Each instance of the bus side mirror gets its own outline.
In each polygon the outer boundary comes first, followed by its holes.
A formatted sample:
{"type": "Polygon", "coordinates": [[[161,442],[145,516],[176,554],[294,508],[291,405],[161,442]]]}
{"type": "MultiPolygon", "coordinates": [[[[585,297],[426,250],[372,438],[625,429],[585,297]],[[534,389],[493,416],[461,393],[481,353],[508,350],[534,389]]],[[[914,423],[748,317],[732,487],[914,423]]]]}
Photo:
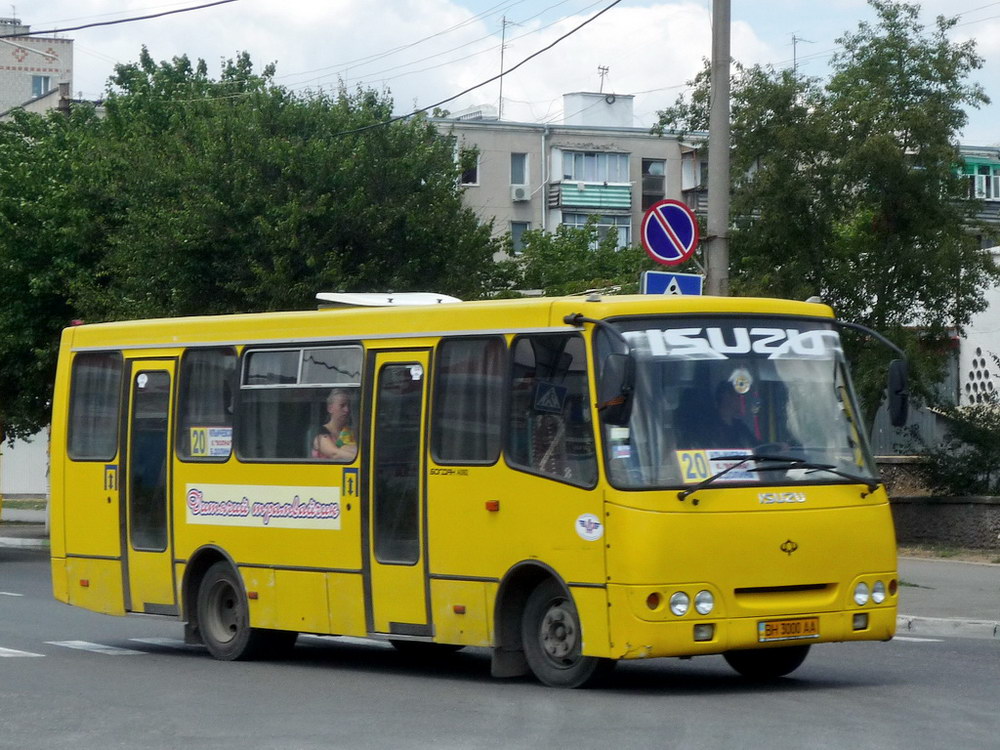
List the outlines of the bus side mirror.
{"type": "Polygon", "coordinates": [[[598,386],[598,412],[603,422],[610,425],[619,426],[627,425],[630,417],[634,379],[634,369],[632,357],[628,354],[612,353],[604,359],[598,386]]]}
{"type": "Polygon", "coordinates": [[[888,377],[888,411],[891,424],[895,427],[902,427],[907,423],[909,395],[908,390],[908,378],[906,360],[897,359],[890,362],[888,377]]]}

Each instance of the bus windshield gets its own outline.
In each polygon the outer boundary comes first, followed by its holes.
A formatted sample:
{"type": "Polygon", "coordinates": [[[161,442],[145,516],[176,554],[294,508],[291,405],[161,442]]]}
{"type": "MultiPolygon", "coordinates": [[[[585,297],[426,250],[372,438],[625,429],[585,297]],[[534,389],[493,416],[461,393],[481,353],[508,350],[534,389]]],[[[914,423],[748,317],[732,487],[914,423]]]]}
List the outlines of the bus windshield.
{"type": "MultiPolygon", "coordinates": [[[[730,467],[717,485],[750,484],[844,483],[854,477],[866,482],[875,482],[874,462],[866,441],[839,336],[830,323],[814,319],[663,316],[609,320],[625,336],[635,363],[635,387],[629,424],[621,426],[603,425],[605,453],[610,483],[622,489],[674,488],[699,483],[730,467]],[[745,460],[749,455],[782,457],[781,461],[745,460]]],[[[603,362],[605,354],[622,348],[606,331],[597,335],[597,362],[603,362]]]]}

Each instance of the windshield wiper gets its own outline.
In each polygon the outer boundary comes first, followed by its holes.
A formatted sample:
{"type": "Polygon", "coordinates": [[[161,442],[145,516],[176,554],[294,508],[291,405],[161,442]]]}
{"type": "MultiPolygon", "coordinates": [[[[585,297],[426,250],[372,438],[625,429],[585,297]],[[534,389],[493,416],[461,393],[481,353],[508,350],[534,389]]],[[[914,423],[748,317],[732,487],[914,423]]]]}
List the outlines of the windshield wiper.
{"type": "Polygon", "coordinates": [[[788,461],[786,466],[771,467],[765,468],[754,467],[748,470],[754,471],[785,470],[800,468],[809,470],[809,474],[816,471],[824,471],[844,478],[856,483],[865,485],[868,490],[866,495],[874,492],[878,486],[878,482],[869,478],[864,478],[854,474],[837,469],[834,465],[811,462],[801,459],[795,459],[793,458],[788,461]]]}
{"type": "Polygon", "coordinates": [[[799,461],[795,457],[777,456],[763,454],[750,453],[746,454],[735,454],[715,457],[715,460],[726,460],[735,462],[718,472],[710,476],[693,486],[678,492],[678,500],[683,501],[690,495],[711,484],[726,474],[749,461],[772,461],[788,463],[799,461]]]}
{"type": "Polygon", "coordinates": [[[727,456],[718,456],[714,460],[724,460],[735,461],[730,465],[693,486],[678,492],[678,500],[683,501],[692,494],[710,485],[731,471],[750,461],[761,461],[774,462],[783,465],[775,466],[757,466],[748,468],[747,471],[761,472],[766,471],[785,471],[796,468],[800,468],[816,471],[825,471],[842,477],[859,484],[864,484],[869,491],[865,495],[873,493],[878,485],[875,481],[838,470],[834,465],[817,463],[794,457],[766,454],[748,453],[750,454],[735,454],[727,456]]]}

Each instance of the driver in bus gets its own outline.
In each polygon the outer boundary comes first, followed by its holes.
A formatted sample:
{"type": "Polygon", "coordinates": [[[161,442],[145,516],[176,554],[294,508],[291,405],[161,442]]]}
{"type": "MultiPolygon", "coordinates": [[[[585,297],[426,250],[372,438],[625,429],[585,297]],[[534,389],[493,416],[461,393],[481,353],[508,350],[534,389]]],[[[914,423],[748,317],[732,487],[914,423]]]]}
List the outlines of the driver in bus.
{"type": "Polygon", "coordinates": [[[351,392],[344,388],[333,388],[326,399],[326,408],[329,419],[321,427],[312,442],[312,457],[343,461],[353,461],[357,453],[357,445],[351,422],[351,392]]]}
{"type": "Polygon", "coordinates": [[[713,437],[713,447],[725,449],[736,448],[753,448],[757,441],[753,433],[742,419],[744,409],[741,396],[730,381],[726,380],[719,383],[715,392],[715,400],[716,420],[713,437]]]}

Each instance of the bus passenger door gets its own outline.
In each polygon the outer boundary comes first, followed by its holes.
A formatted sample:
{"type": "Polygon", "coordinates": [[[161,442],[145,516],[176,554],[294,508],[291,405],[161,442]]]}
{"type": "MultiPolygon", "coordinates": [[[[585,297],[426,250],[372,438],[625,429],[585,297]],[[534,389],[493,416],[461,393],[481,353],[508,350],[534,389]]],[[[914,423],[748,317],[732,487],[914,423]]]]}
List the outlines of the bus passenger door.
{"type": "Polygon", "coordinates": [[[174,590],[170,519],[171,409],[174,360],[130,361],[128,425],[124,438],[123,455],[124,476],[120,480],[122,495],[125,604],[126,611],[156,614],[177,614],[174,590]]]}
{"type": "Polygon", "coordinates": [[[399,635],[428,636],[432,634],[429,617],[426,566],[425,498],[426,486],[424,450],[429,353],[422,351],[373,353],[369,371],[375,373],[373,407],[369,434],[367,498],[368,626],[371,632],[399,635]]]}

